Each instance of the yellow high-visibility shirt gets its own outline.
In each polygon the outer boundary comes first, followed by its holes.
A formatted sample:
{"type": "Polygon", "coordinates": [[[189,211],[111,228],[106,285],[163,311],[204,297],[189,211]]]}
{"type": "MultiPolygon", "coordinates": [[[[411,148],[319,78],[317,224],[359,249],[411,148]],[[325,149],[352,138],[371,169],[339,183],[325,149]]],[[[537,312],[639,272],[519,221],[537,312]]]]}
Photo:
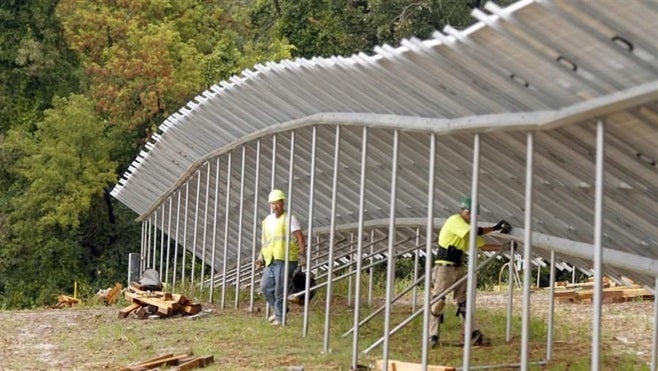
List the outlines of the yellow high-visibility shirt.
{"type": "MultiPolygon", "coordinates": [[[[469,238],[471,226],[463,218],[460,214],[455,214],[448,218],[442,227],[439,233],[438,243],[440,247],[447,248],[451,246],[468,253],[469,247],[469,238]]],[[[480,247],[486,244],[485,240],[481,236],[477,236],[476,243],[477,247],[480,247]]]]}
{"type": "MultiPolygon", "coordinates": [[[[266,266],[269,266],[273,260],[285,260],[285,244],[288,231],[293,232],[301,229],[296,218],[292,215],[289,220],[285,212],[277,218],[275,214],[270,214],[263,220],[262,225],[261,253],[265,262],[266,266]]],[[[299,248],[295,237],[291,234],[289,240],[289,261],[298,261],[299,248]]]]}

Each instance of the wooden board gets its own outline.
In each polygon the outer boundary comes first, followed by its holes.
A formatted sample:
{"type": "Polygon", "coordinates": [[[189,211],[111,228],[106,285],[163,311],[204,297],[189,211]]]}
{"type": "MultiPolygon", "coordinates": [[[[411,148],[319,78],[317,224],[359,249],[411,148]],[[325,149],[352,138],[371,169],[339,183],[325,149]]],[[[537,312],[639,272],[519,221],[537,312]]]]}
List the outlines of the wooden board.
{"type": "MultiPolygon", "coordinates": [[[[422,364],[416,363],[405,362],[394,360],[388,360],[388,365],[387,369],[391,371],[423,371],[422,364]]],[[[457,369],[451,366],[431,365],[427,365],[427,371],[454,371],[457,369]]],[[[384,364],[383,360],[377,360],[375,366],[375,370],[384,370],[384,364]]]]}

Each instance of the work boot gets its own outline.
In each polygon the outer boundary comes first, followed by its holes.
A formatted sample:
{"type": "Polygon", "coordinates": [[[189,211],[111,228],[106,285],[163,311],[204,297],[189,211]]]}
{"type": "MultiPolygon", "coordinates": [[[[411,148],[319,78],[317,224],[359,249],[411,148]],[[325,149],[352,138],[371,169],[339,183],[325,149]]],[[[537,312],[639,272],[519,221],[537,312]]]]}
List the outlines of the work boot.
{"type": "Polygon", "coordinates": [[[474,346],[490,345],[490,339],[483,334],[478,330],[472,331],[471,344],[474,346]]]}
{"type": "Polygon", "coordinates": [[[434,335],[430,337],[430,345],[432,349],[438,347],[439,343],[439,337],[436,335],[434,335]]]}

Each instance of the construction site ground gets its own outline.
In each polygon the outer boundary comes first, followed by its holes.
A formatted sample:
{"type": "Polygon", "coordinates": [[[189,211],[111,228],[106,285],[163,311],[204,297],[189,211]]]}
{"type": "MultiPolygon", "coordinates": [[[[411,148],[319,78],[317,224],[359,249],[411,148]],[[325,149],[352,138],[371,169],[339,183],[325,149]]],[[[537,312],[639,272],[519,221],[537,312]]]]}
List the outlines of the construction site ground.
{"type": "MultiPolygon", "coordinates": [[[[235,334],[226,334],[227,339],[205,339],[202,334],[191,333],[187,328],[187,322],[195,320],[182,318],[160,319],[155,321],[170,321],[164,330],[139,337],[139,330],[154,326],[152,320],[118,319],[118,313],[122,305],[109,306],[86,306],[58,309],[45,309],[10,311],[0,311],[0,321],[2,332],[0,339],[0,370],[59,370],[64,369],[97,370],[115,369],[127,366],[131,362],[148,359],[160,353],[181,353],[194,352],[195,344],[218,342],[224,344],[215,356],[215,362],[206,369],[220,369],[237,366],[244,369],[274,369],[270,366],[253,359],[263,352],[249,346],[250,338],[261,333],[265,322],[261,314],[247,313],[253,317],[253,327],[246,328],[235,334]],[[121,326],[106,326],[117,321],[124,321],[121,326]]],[[[641,299],[618,303],[608,303],[603,306],[602,329],[606,352],[633,353],[649,364],[651,360],[651,342],[653,330],[653,301],[641,299]]],[[[557,302],[554,311],[560,322],[571,321],[575,324],[591,323],[592,308],[590,304],[557,302]]],[[[479,292],[477,301],[478,309],[490,308],[504,310],[507,304],[506,294],[479,292]]],[[[317,361],[306,359],[305,369],[349,369],[349,365],[331,360],[332,356],[321,355],[321,348],[313,356],[322,366],[309,363],[317,361]]],[[[532,294],[532,310],[535,316],[546,317],[548,313],[548,296],[545,290],[532,294]]],[[[216,305],[204,304],[204,312],[220,321],[227,321],[230,314],[218,309],[216,305]]],[[[514,311],[517,315],[521,310],[521,297],[516,294],[514,311]]],[[[274,348],[265,351],[275,353],[286,353],[274,348]]],[[[296,318],[295,326],[300,326],[300,319],[296,318]]],[[[276,331],[268,335],[276,338],[276,331]]],[[[296,366],[293,361],[286,366],[296,366]]],[[[234,313],[245,313],[244,309],[234,313]]],[[[272,329],[265,329],[265,335],[272,329]]],[[[297,312],[295,316],[300,317],[301,313],[297,312]]]]}

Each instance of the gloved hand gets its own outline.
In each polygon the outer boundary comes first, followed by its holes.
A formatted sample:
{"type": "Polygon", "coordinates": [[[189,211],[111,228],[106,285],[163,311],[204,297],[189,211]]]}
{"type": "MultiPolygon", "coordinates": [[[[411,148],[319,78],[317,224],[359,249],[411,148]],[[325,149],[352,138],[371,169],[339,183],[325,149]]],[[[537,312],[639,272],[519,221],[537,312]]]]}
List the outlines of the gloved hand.
{"type": "Polygon", "coordinates": [[[500,233],[509,234],[512,229],[512,228],[511,224],[510,224],[504,220],[500,220],[493,228],[494,231],[499,231],[500,233]]]}
{"type": "Polygon", "coordinates": [[[298,267],[306,267],[306,256],[301,254],[298,257],[298,267]]]}
{"type": "Polygon", "coordinates": [[[264,261],[263,259],[259,257],[255,262],[255,265],[256,269],[261,269],[264,265],[264,261]]]}

